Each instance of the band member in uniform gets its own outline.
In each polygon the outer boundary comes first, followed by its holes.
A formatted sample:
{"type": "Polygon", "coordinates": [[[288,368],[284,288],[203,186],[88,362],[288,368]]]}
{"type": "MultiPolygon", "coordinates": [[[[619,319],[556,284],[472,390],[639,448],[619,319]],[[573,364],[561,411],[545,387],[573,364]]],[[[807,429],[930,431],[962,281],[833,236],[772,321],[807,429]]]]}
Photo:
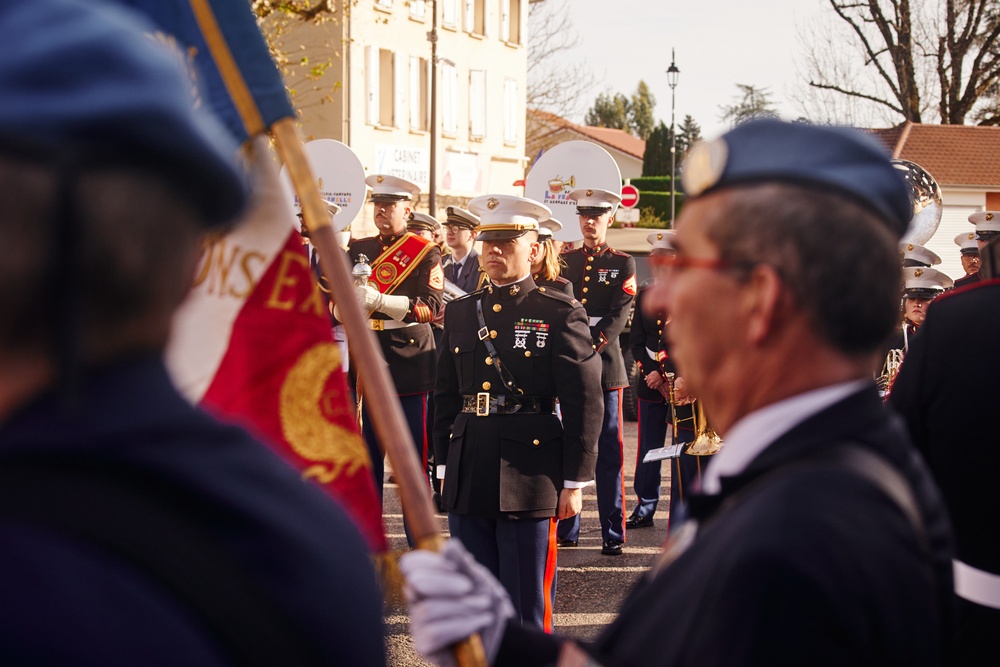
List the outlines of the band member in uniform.
{"type": "Polygon", "coordinates": [[[926,318],[927,309],[932,300],[953,286],[953,281],[945,274],[930,267],[917,266],[903,269],[903,291],[902,300],[903,320],[885,346],[882,369],[877,378],[878,385],[886,397],[890,393],[898,370],[909,348],[909,343],[926,318]]]}
{"type": "Polygon", "coordinates": [[[900,422],[885,410],[872,381],[873,359],[893,327],[900,280],[896,246],[914,213],[907,186],[880,145],[859,131],[766,119],[746,122],[715,141],[693,145],[682,171],[686,200],[677,222],[676,256],[660,268],[647,307],[670,312],[670,348],[678,367],[726,443],[707,468],[701,490],[688,495],[689,520],[672,531],[667,550],[625,601],[620,612],[595,640],[582,645],[506,623],[501,594],[487,573],[471,566],[459,543],[448,543],[441,553],[415,552],[403,556],[413,641],[434,659],[463,633],[478,631],[493,665],[527,667],[546,664],[787,666],[810,665],[940,666],[949,642],[952,551],[944,504],[900,422]]]}
{"type": "MultiPolygon", "coordinates": [[[[654,526],[653,517],[659,503],[661,480],[661,461],[643,462],[648,451],[664,447],[668,428],[673,432],[673,443],[688,443],[694,439],[691,403],[675,406],[676,422],[671,410],[667,375],[677,373],[669,354],[664,334],[668,323],[668,314],[643,307],[643,302],[654,283],[649,280],[639,291],[636,300],[629,337],[631,352],[641,374],[636,389],[638,404],[638,447],[633,486],[638,501],[626,523],[628,530],[654,526]]],[[[669,460],[672,467],[670,498],[671,515],[679,505],[683,487],[697,472],[694,456],[683,454],[669,460]],[[681,479],[681,457],[685,458],[685,468],[690,462],[692,469],[681,479]]],[[[674,231],[652,232],[647,238],[652,247],[650,257],[672,254],[674,231]]]]}
{"type": "MultiPolygon", "coordinates": [[[[921,452],[943,493],[956,538],[955,591],[958,610],[957,633],[947,664],[964,665],[991,665],[996,663],[995,638],[1000,627],[1000,534],[994,529],[995,517],[1000,515],[1000,496],[995,477],[1000,465],[995,423],[989,417],[1000,403],[997,379],[1000,373],[1000,280],[993,276],[984,276],[982,281],[963,290],[950,292],[937,298],[930,307],[927,320],[911,346],[894,386],[888,404],[903,416],[915,444],[921,452]]],[[[984,253],[1000,242],[994,239],[984,253]]]]}
{"type": "MultiPolygon", "coordinates": [[[[586,309],[589,317],[594,348],[599,352],[602,362],[602,385],[604,392],[603,426],[598,447],[598,459],[595,475],[599,518],[602,536],[602,555],[621,555],[625,539],[625,532],[622,421],[622,390],[628,383],[619,337],[626,325],[637,289],[634,258],[611,248],[606,241],[607,232],[621,197],[616,193],[598,189],[578,189],[569,193],[569,198],[576,201],[583,241],[582,248],[561,255],[566,264],[563,276],[573,284],[574,293],[586,309]]],[[[580,519],[578,515],[559,527],[560,546],[577,546],[580,530],[580,519]]]]}
{"type": "Polygon", "coordinates": [[[954,243],[960,247],[962,265],[965,275],[955,281],[954,287],[958,288],[968,284],[972,284],[980,281],[981,279],[979,275],[981,263],[979,246],[976,240],[976,236],[975,232],[967,232],[955,236],[954,243]]]}
{"type": "MultiPolygon", "coordinates": [[[[371,277],[366,285],[354,288],[363,310],[371,313],[370,327],[375,330],[420,459],[426,467],[429,444],[426,437],[427,396],[434,386],[435,346],[430,324],[439,311],[444,284],[439,248],[430,241],[405,230],[412,211],[412,199],[420,193],[417,185],[392,175],[371,175],[365,181],[372,189],[371,201],[374,207],[374,221],[379,232],[377,236],[353,240],[348,251],[351,261],[357,264],[363,254],[371,267],[371,277]]],[[[363,435],[371,454],[373,474],[381,497],[384,473],[384,458],[369,416],[369,409],[378,409],[364,401],[363,380],[358,398],[362,403],[363,435]]],[[[355,364],[375,361],[355,359],[355,364]]]]}
{"type": "Polygon", "coordinates": [[[1000,235],[1000,211],[982,211],[971,214],[967,219],[976,226],[976,236],[977,246],[982,250],[987,243],[994,238],[1000,235]]]}
{"type": "Polygon", "coordinates": [[[468,210],[453,206],[446,208],[447,216],[444,226],[446,244],[450,249],[449,261],[444,265],[445,278],[467,293],[480,289],[486,282],[486,275],[481,266],[479,254],[475,248],[479,218],[468,210]]]}
{"type": "Polygon", "coordinates": [[[531,262],[540,249],[537,239],[538,222],[550,216],[548,208],[531,200],[504,194],[473,198],[469,207],[483,219],[480,228],[485,269],[491,281],[488,287],[448,304],[434,397],[436,408],[434,442],[451,534],[502,582],[513,603],[515,618],[521,624],[550,631],[555,588],[555,519],[566,518],[580,511],[583,485],[592,479],[600,421],[599,359],[592,349],[585,310],[577,302],[559,291],[536,286],[530,275],[531,262]],[[557,398],[562,408],[562,423],[554,412],[557,398]]]}
{"type": "Polygon", "coordinates": [[[915,267],[926,267],[939,265],[942,261],[941,257],[929,249],[922,245],[908,242],[900,242],[899,249],[902,256],[902,265],[904,268],[915,267]]]}
{"type": "Polygon", "coordinates": [[[568,280],[561,276],[562,262],[553,242],[553,233],[562,229],[562,224],[558,221],[551,218],[540,223],[539,234],[539,241],[541,249],[531,268],[533,279],[537,285],[557,289],[564,292],[570,297],[574,297],[572,285],[568,280]]]}
{"type": "Polygon", "coordinates": [[[435,238],[435,233],[441,229],[441,224],[434,218],[430,215],[418,212],[412,212],[409,219],[406,224],[406,230],[436,244],[435,238]]]}

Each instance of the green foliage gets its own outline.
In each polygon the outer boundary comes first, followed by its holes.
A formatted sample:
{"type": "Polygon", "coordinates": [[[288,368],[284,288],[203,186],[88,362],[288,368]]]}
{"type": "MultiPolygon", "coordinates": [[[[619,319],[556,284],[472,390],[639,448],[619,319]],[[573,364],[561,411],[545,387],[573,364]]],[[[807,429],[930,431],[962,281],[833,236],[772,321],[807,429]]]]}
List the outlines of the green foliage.
{"type": "Polygon", "coordinates": [[[691,115],[686,115],[683,121],[678,128],[677,144],[678,156],[678,170],[680,164],[686,156],[688,151],[693,144],[702,139],[701,128],[691,115]]]}
{"type": "Polygon", "coordinates": [[[643,161],[643,177],[652,176],[669,176],[671,167],[671,136],[670,129],[661,121],[652,131],[647,139],[643,161]]]}
{"type": "Polygon", "coordinates": [[[640,207],[640,219],[635,225],[640,228],[663,229],[669,228],[669,210],[666,217],[661,217],[653,207],[640,207]]]}
{"type": "MultiPolygon", "coordinates": [[[[670,220],[670,193],[668,188],[668,192],[646,191],[640,190],[640,207],[641,215],[647,215],[647,208],[649,217],[655,217],[665,221],[670,220]]],[[[681,192],[676,192],[676,207],[678,216],[683,205],[684,197],[681,192]]],[[[632,184],[639,187],[637,181],[643,179],[633,179],[632,184]]],[[[662,226],[667,226],[666,222],[662,226]]]]}
{"type": "Polygon", "coordinates": [[[722,112],[720,119],[729,123],[732,128],[756,118],[777,118],[778,114],[773,102],[770,91],[766,88],[758,88],[752,85],[744,84],[736,84],[739,91],[734,97],[734,105],[720,105],[722,112]]]}
{"type": "Polygon", "coordinates": [[[670,177],[666,175],[659,176],[635,178],[631,179],[630,183],[640,190],[641,198],[645,197],[647,192],[665,192],[669,194],[670,190],[670,177]]]}
{"type": "Polygon", "coordinates": [[[621,93],[600,93],[586,115],[584,121],[586,125],[624,130],[633,135],[646,140],[654,129],[655,122],[653,114],[655,106],[655,99],[646,83],[641,80],[630,99],[621,93]]]}
{"type": "Polygon", "coordinates": [[[587,113],[585,117],[585,124],[591,126],[627,130],[628,126],[628,119],[630,102],[625,96],[619,93],[612,96],[607,93],[601,93],[596,98],[593,106],[587,113]]]}

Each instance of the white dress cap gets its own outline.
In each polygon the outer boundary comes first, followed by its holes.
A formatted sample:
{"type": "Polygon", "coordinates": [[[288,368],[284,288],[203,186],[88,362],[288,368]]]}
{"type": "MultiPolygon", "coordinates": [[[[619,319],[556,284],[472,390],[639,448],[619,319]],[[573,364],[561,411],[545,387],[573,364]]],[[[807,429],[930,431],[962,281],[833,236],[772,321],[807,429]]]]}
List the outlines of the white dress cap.
{"type": "Polygon", "coordinates": [[[928,267],[909,267],[903,269],[904,287],[904,295],[908,296],[912,295],[918,298],[924,297],[928,298],[954,286],[954,281],[948,276],[939,270],[928,267]]]}
{"type": "Polygon", "coordinates": [[[913,243],[901,242],[898,247],[903,256],[904,266],[931,266],[940,264],[943,260],[936,253],[921,245],[913,243]]]}
{"type": "Polygon", "coordinates": [[[673,240],[676,234],[673,230],[664,230],[651,233],[647,236],[647,242],[651,245],[653,250],[668,250],[672,251],[676,249],[673,244],[673,240]]]}
{"type": "Polygon", "coordinates": [[[420,192],[419,186],[412,182],[402,178],[390,175],[380,174],[376,174],[367,177],[365,180],[366,184],[372,188],[371,199],[387,198],[411,200],[417,197],[420,192]]]}
{"type": "Polygon", "coordinates": [[[576,201],[577,209],[606,209],[614,211],[622,200],[620,194],[607,190],[596,188],[578,188],[568,193],[568,198],[576,201]]]}
{"type": "Polygon", "coordinates": [[[954,240],[955,244],[959,246],[961,254],[979,254],[979,248],[976,240],[976,236],[975,232],[965,232],[956,236],[954,240]]]}
{"type": "Polygon", "coordinates": [[[484,241],[492,241],[516,238],[528,231],[538,231],[539,223],[550,219],[551,213],[549,208],[533,200],[511,195],[495,194],[476,197],[469,202],[469,210],[480,219],[478,238],[484,241]]]}

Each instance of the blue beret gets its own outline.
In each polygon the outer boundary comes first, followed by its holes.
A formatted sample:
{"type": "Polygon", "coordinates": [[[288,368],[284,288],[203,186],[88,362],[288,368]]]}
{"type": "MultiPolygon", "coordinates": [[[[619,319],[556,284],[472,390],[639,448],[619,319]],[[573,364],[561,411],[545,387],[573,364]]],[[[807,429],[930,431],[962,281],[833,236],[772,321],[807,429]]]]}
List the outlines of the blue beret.
{"type": "Polygon", "coordinates": [[[880,215],[897,236],[905,234],[913,213],[909,188],[883,148],[875,140],[859,131],[850,128],[791,123],[773,119],[759,119],[740,125],[716,140],[697,144],[690,151],[685,161],[682,179],[686,195],[691,198],[733,185],[767,182],[778,182],[813,186],[847,195],[880,215]]]}
{"type": "Polygon", "coordinates": [[[74,155],[86,166],[89,160],[136,167],[157,173],[176,184],[182,195],[189,197],[210,225],[227,222],[242,212],[247,200],[246,182],[237,162],[238,155],[235,140],[209,113],[195,108],[192,81],[181,64],[181,55],[152,40],[155,30],[132,11],[103,4],[97,0],[34,0],[20,3],[6,3],[0,17],[0,43],[4,44],[4,56],[0,61],[0,136],[19,146],[34,146],[54,155],[74,155]]]}

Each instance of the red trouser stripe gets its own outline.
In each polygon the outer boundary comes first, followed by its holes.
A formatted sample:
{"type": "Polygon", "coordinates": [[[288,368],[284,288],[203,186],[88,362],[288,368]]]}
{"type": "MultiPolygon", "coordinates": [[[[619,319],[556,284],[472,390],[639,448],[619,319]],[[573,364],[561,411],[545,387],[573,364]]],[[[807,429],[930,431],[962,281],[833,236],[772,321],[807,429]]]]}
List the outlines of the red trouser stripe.
{"type": "Polygon", "coordinates": [[[544,608],[543,629],[546,633],[553,633],[553,602],[557,560],[557,549],[556,544],[558,520],[552,517],[549,528],[543,585],[544,608]]]}

